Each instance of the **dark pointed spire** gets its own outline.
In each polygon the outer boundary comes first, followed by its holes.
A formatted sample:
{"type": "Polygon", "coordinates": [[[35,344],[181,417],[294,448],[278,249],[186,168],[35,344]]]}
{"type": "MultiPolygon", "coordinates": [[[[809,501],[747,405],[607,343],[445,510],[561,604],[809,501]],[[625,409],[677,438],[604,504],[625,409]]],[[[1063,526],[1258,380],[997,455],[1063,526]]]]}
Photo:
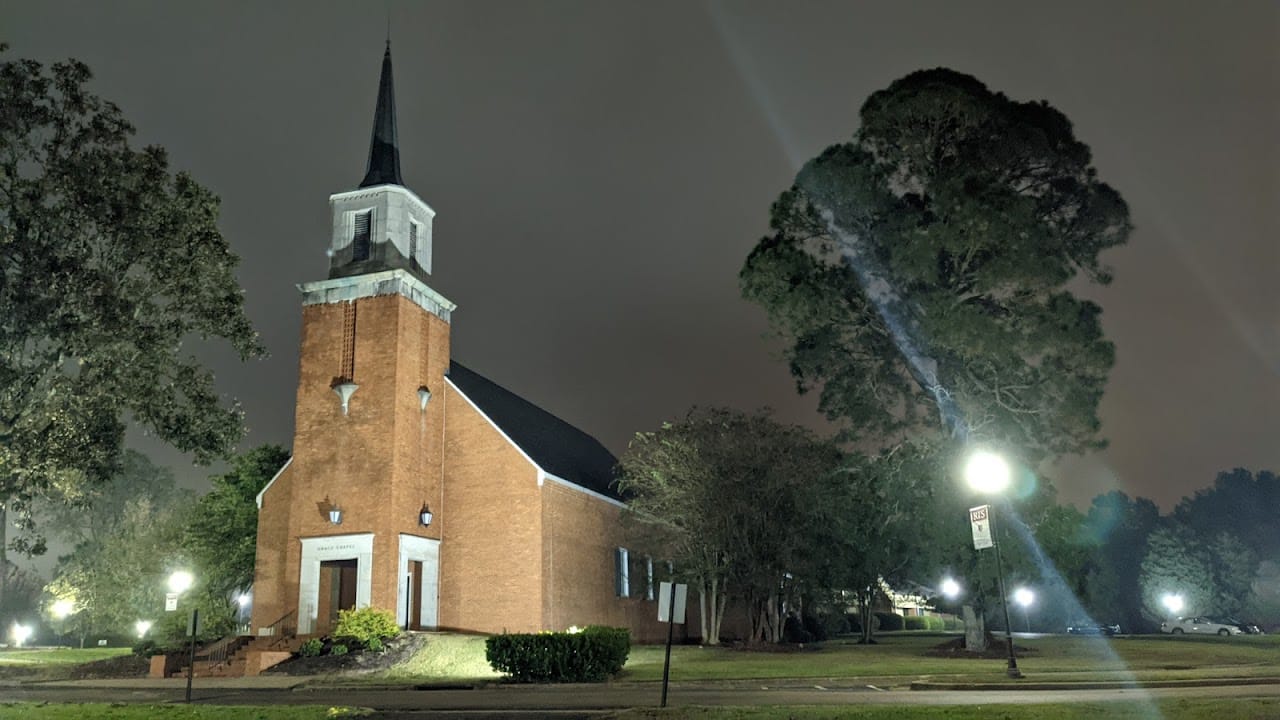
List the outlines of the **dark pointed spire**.
{"type": "Polygon", "coordinates": [[[358,187],[365,187],[384,184],[403,185],[400,170],[390,47],[389,37],[383,59],[366,175],[358,187]]]}

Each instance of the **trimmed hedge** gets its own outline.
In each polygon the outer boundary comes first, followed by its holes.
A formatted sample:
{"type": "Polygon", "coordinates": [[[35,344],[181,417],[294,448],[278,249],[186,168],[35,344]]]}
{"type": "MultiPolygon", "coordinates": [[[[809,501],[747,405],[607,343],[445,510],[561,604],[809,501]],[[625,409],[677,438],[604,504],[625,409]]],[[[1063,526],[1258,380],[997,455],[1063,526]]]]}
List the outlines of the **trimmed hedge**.
{"type": "Polygon", "coordinates": [[[492,668],[518,682],[602,682],[621,670],[629,655],[630,645],[629,630],[599,626],[589,626],[580,632],[572,633],[505,634],[492,636],[486,639],[486,658],[492,668]]]}
{"type": "Polygon", "coordinates": [[[895,613],[885,612],[875,612],[874,616],[879,621],[878,626],[878,630],[887,632],[890,631],[899,631],[904,629],[904,617],[895,613]]]}

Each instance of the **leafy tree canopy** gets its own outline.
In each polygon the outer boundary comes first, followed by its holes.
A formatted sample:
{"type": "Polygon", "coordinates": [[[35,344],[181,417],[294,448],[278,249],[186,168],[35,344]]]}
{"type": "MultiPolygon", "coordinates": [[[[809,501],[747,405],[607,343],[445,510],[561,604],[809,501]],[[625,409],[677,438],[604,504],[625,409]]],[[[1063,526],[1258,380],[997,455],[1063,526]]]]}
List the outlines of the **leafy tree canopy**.
{"type": "Polygon", "coordinates": [[[820,408],[855,438],[881,439],[924,426],[1008,445],[1032,465],[1047,455],[1100,446],[1096,409],[1113,356],[1113,346],[1103,338],[1097,305],[1074,297],[1065,287],[1079,275],[1102,284],[1110,279],[1098,255],[1126,240],[1130,230],[1127,207],[1118,194],[1095,176],[1088,148],[1074,137],[1068,118],[1044,102],[1015,102],[966,75],[939,69],[912,73],[871,96],[861,109],[861,127],[850,142],[833,146],[808,163],[771,208],[772,234],[756,245],[739,276],[744,296],[762,305],[787,344],[786,354],[800,390],[821,389],[820,408]]]}
{"type": "Polygon", "coordinates": [[[212,478],[213,489],[199,500],[191,519],[184,532],[183,545],[207,587],[215,594],[228,595],[235,590],[245,590],[252,584],[256,551],[258,510],[256,500],[259,493],[289,459],[290,453],[278,445],[264,445],[238,456],[229,472],[212,478]]]}
{"type": "MultiPolygon", "coordinates": [[[[29,59],[0,62],[0,526],[10,510],[30,529],[32,503],[55,486],[110,477],[128,419],[202,462],[224,454],[240,438],[242,427],[239,408],[221,403],[211,376],[186,348],[192,339],[223,339],[245,359],[263,352],[243,310],[243,297],[232,273],[237,261],[217,227],[218,200],[185,173],[171,173],[164,150],[153,146],[137,150],[129,142],[134,130],[116,106],[88,91],[89,68],[73,60],[46,67],[29,59]]],[[[44,548],[39,538],[22,536],[13,542],[18,549],[36,553],[44,548]]]]}

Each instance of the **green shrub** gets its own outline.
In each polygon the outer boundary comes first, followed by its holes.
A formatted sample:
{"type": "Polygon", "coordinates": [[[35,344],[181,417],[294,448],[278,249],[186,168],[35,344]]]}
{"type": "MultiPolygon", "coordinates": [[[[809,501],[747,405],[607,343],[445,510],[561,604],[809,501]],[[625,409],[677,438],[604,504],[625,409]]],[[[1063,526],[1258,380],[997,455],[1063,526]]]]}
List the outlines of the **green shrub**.
{"type": "Polygon", "coordinates": [[[322,641],[317,638],[310,638],[302,643],[299,649],[299,654],[303,657],[315,657],[321,654],[323,647],[322,641]]]}
{"type": "Polygon", "coordinates": [[[352,610],[339,610],[337,623],[332,633],[333,637],[350,638],[366,646],[373,639],[380,640],[397,637],[401,632],[393,612],[369,607],[352,610]]]}
{"type": "Polygon", "coordinates": [[[903,625],[905,630],[928,630],[928,618],[921,616],[908,616],[903,619],[903,625]]]}
{"type": "Polygon", "coordinates": [[[332,656],[339,656],[347,654],[349,650],[348,646],[344,644],[338,643],[332,645],[329,650],[329,654],[332,656]]]}
{"type": "Polygon", "coordinates": [[[365,649],[370,652],[379,653],[385,651],[385,646],[382,640],[378,638],[373,638],[366,643],[365,649]]]}
{"type": "Polygon", "coordinates": [[[150,657],[156,655],[161,655],[166,653],[165,648],[152,639],[143,639],[133,645],[132,650],[133,654],[144,657],[150,657]]]}
{"type": "Polygon", "coordinates": [[[944,629],[948,631],[964,631],[965,627],[963,620],[956,618],[947,618],[944,622],[944,629]]]}
{"type": "Polygon", "coordinates": [[[878,621],[878,631],[899,631],[904,629],[904,617],[895,613],[885,612],[877,612],[873,614],[878,621]]]}
{"type": "Polygon", "coordinates": [[[577,633],[503,634],[486,638],[486,658],[494,670],[502,673],[519,682],[601,682],[620,671],[627,660],[630,648],[629,632],[625,629],[596,626],[590,626],[577,633]]]}
{"type": "Polygon", "coordinates": [[[928,616],[924,618],[926,621],[926,629],[928,630],[937,632],[945,630],[945,623],[942,617],[934,616],[928,616]]]}

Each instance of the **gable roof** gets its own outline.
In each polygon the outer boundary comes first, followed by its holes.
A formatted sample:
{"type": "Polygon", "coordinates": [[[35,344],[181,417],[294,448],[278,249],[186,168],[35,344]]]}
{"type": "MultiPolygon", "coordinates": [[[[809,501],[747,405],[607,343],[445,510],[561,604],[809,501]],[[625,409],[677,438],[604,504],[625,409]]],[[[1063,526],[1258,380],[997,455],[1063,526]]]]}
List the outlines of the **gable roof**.
{"type": "Polygon", "coordinates": [[[611,482],[616,458],[595,438],[455,361],[451,361],[448,379],[486,415],[527,455],[544,471],[566,481],[614,500],[623,500],[611,482]]]}

